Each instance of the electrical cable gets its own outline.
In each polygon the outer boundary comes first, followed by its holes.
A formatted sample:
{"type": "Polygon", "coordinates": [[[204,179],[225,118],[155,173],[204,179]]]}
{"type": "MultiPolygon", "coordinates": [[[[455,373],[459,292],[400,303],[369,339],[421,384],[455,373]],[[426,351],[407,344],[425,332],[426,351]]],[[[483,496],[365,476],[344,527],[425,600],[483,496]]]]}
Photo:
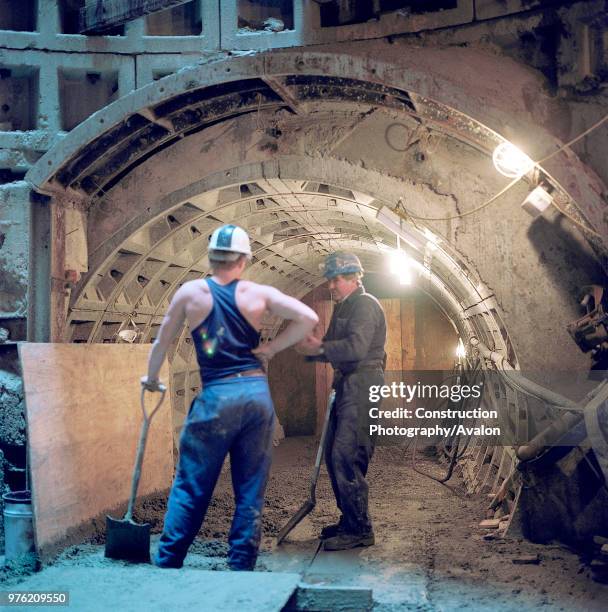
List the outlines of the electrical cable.
{"type": "MultiPolygon", "coordinates": [[[[460,434],[456,434],[451,440],[451,453],[448,453],[446,448],[446,441],[441,441],[444,447],[444,451],[450,459],[448,470],[443,478],[439,478],[420,469],[416,464],[416,452],[417,440],[414,439],[412,454],[412,469],[417,473],[431,479],[445,487],[458,497],[462,499],[468,499],[453,487],[446,483],[452,477],[454,469],[459,458],[461,458],[470,442],[472,435],[469,435],[461,453],[460,450],[460,434]]],[[[478,360],[471,378],[467,370],[450,375],[443,380],[442,385],[448,380],[462,375],[463,385],[476,380],[481,368],[481,360],[478,360]]],[[[464,409],[472,398],[461,398],[459,405],[460,408],[464,409]]]]}
{"type": "MultiPolygon", "coordinates": [[[[552,399],[535,393],[531,390],[524,387],[511,377],[509,374],[518,375],[517,371],[509,368],[505,368],[505,360],[504,356],[496,354],[500,361],[496,362],[496,370],[508,387],[512,390],[534,398],[541,402],[560,409],[568,411],[575,411],[577,410],[576,406],[567,407],[556,399],[552,399]]],[[[542,389],[543,388],[530,380],[529,382],[542,389]]]]}
{"type": "Polygon", "coordinates": [[[447,484],[447,480],[438,478],[418,468],[416,464],[416,440],[414,440],[414,444],[412,452],[412,468],[415,472],[428,478],[440,484],[446,488],[459,498],[465,500],[468,498],[462,494],[453,487],[447,484]]]}
{"type": "Polygon", "coordinates": [[[521,177],[517,177],[497,193],[488,200],[479,206],[471,210],[448,217],[425,217],[414,215],[404,208],[408,217],[422,221],[446,221],[465,217],[480,211],[487,207],[494,202],[505,193],[512,188],[515,184],[521,180],[521,177]]]}
{"type": "MultiPolygon", "coordinates": [[[[516,178],[488,200],[479,206],[469,211],[446,217],[425,217],[414,215],[405,209],[408,217],[423,221],[446,221],[461,218],[473,214],[482,210],[491,204],[508,191],[526,175],[523,175],[516,178]]],[[[557,150],[535,162],[534,165],[538,166],[552,158],[564,150],[580,140],[603,124],[608,121],[608,114],[586,130],[574,138],[558,148],[557,150]]],[[[553,204],[557,210],[582,229],[599,237],[602,237],[598,232],[576,220],[570,215],[566,213],[554,203],[553,204]]]]}
{"type": "Polygon", "coordinates": [[[530,390],[525,388],[507,375],[510,370],[504,369],[497,369],[497,371],[505,383],[511,390],[516,391],[533,398],[541,402],[560,409],[572,411],[572,409],[565,407],[559,403],[552,401],[548,398],[537,394],[530,390]]]}
{"type": "Polygon", "coordinates": [[[560,147],[554,152],[541,159],[536,163],[537,165],[542,164],[561,152],[563,150],[570,147],[570,146],[583,138],[591,132],[598,128],[604,123],[608,121],[608,114],[577,136],[560,147]]]}
{"type": "Polygon", "coordinates": [[[583,230],[599,238],[602,238],[602,235],[598,232],[592,229],[579,221],[556,204],[553,199],[552,204],[560,213],[574,224],[583,230]]]}

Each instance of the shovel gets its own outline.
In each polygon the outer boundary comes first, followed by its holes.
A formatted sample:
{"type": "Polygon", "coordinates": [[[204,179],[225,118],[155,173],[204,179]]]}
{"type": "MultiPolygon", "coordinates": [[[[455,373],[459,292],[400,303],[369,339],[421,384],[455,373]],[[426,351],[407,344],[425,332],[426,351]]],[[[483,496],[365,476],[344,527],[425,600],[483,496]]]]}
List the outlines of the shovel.
{"type": "Polygon", "coordinates": [[[280,545],[286,537],[301,520],[313,510],[316,504],[316,485],[318,480],[327,432],[330,418],[335,398],[335,391],[332,390],[328,399],[328,403],[315,463],[311,478],[309,497],[300,508],[288,522],[280,531],[277,537],[277,545],[280,545]]]}
{"type": "Polygon", "coordinates": [[[148,431],[151,419],[157,411],[165,398],[166,387],[160,384],[161,397],[153,410],[147,414],[144,401],[145,389],[141,389],[141,404],[143,419],[133,474],[131,490],[127,511],[122,521],[106,515],[106,534],[105,557],[136,562],[150,563],[150,523],[140,524],[133,521],[132,517],[133,507],[137,494],[148,431]]]}

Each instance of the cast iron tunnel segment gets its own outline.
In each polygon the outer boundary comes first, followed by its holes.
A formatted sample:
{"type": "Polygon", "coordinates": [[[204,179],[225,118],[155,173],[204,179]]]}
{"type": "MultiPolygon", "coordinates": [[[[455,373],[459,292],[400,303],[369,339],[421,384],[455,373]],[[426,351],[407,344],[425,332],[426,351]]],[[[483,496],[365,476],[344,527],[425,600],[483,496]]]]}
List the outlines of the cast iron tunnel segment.
{"type": "MultiPolygon", "coordinates": [[[[132,115],[85,147],[59,170],[53,179],[65,188],[70,187],[92,196],[110,188],[129,172],[157,152],[173,144],[182,136],[191,134],[220,122],[235,118],[241,115],[271,108],[290,108],[289,103],[261,79],[255,78],[194,89],[178,95],[151,108],[153,116],[164,121],[162,126],[138,113],[132,115]],[[174,132],[167,128],[167,122],[173,126],[174,132]]],[[[351,102],[403,111],[409,114],[416,114],[416,109],[408,92],[375,83],[336,77],[294,75],[285,78],[285,84],[294,91],[296,98],[305,101],[322,100],[336,102],[351,102]]]]}

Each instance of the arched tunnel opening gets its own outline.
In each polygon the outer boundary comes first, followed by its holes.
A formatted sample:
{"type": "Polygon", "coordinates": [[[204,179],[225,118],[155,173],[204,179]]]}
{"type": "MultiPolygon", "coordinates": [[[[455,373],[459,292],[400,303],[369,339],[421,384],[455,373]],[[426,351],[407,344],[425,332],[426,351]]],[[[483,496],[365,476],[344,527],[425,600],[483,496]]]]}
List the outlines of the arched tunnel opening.
{"type": "MultiPolygon", "coordinates": [[[[207,253],[210,234],[222,223],[238,223],[245,227],[252,238],[252,258],[245,277],[256,282],[273,285],[320,309],[333,307],[321,304],[331,299],[319,267],[330,252],[346,250],[356,253],[365,269],[364,283],[381,299],[397,301],[385,305],[396,311],[389,334],[395,332],[393,353],[408,352],[406,368],[399,354],[388,369],[450,369],[453,365],[459,332],[490,337],[493,330],[500,345],[510,346],[510,341],[496,311],[491,308],[474,326],[462,320],[457,310],[458,296],[439,277],[434,268],[442,269],[447,276],[466,278],[466,272],[439,244],[441,239],[424,227],[403,223],[407,231],[403,253],[411,253],[410,264],[418,283],[401,284],[402,280],[391,273],[391,255],[397,251],[397,236],[377,220],[377,214],[387,215],[393,224],[396,217],[382,202],[362,193],[311,181],[264,178],[201,194],[167,210],[115,246],[113,254],[96,269],[91,269],[71,305],[65,333],[68,341],[76,343],[112,343],[120,340],[120,330],[135,329],[137,342],[146,343],[154,341],[170,299],[176,288],[191,280],[203,278],[211,274],[207,253]],[[444,331],[445,339],[401,349],[403,333],[420,342],[425,339],[424,322],[416,337],[415,313],[421,316],[427,311],[444,331]],[[401,330],[401,309],[409,309],[410,328],[401,330]]],[[[172,381],[172,401],[176,410],[184,414],[200,387],[198,367],[189,331],[185,326],[169,355],[172,381]]],[[[281,325],[280,317],[267,317],[261,330],[263,342],[272,339],[281,325]]],[[[468,300],[484,302],[480,287],[470,284],[460,287],[453,282],[468,300]]],[[[430,321],[426,324],[431,335],[434,327],[430,321]]],[[[297,413],[299,408],[290,406],[289,411],[297,413]]]]}
{"type": "MultiPolygon", "coordinates": [[[[309,362],[292,346],[269,362],[267,376],[277,418],[273,436],[274,454],[262,518],[262,539],[257,568],[281,581],[288,572],[301,582],[287,609],[494,609],[552,607],[603,609],[608,535],[602,339],[590,338],[589,317],[602,312],[606,265],[605,189],[595,166],[571,147],[572,134],[541,118],[539,108],[554,102],[527,69],[502,58],[397,44],[391,40],[334,50],[323,48],[268,51],[191,66],[139,88],[89,116],[36,161],[26,175],[31,206],[26,339],[19,348],[26,407],[19,428],[28,430],[27,459],[22,438],[3,445],[8,489],[32,489],[37,551],[46,567],[32,579],[32,589],[50,578],[74,580],[83,568],[118,585],[129,568],[103,557],[106,533],[105,514],[124,514],[139,420],[139,381],[172,299],[183,284],[210,279],[209,240],[214,231],[228,223],[246,230],[252,253],[242,279],[273,287],[303,302],[318,315],[317,337],[326,332],[336,306],[321,267],[332,252],[353,253],[362,264],[364,289],[378,299],[386,319],[384,411],[367,477],[376,544],[335,552],[323,549],[317,534],[340,517],[326,468],[321,466],[314,507],[279,546],[275,537],[307,498],[335,371],[327,363],[309,362]],[[511,142],[529,154],[531,166],[511,177],[497,172],[496,149],[511,142]],[[508,75],[517,94],[500,96],[498,75],[508,75]],[[439,394],[438,388],[475,389],[480,394],[439,394]],[[476,76],[452,77],[468,59],[476,76]],[[454,410],[428,418],[425,411],[454,410]]],[[[191,330],[184,324],[170,345],[161,375],[168,394],[150,432],[134,520],[152,525],[152,547],[158,546],[185,420],[203,389],[191,330]]],[[[198,572],[227,570],[234,499],[228,458],[179,580],[192,580],[198,572]]],[[[280,316],[266,315],[259,330],[262,344],[270,342],[287,326],[280,316]]]]}

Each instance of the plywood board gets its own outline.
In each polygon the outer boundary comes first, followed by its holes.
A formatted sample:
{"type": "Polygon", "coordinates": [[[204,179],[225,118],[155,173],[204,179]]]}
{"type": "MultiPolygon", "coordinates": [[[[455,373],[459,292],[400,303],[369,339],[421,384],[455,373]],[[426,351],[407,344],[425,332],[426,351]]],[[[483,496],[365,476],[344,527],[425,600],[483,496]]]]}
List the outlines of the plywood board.
{"type": "MultiPolygon", "coordinates": [[[[317,362],[315,372],[315,386],[317,423],[316,424],[316,433],[320,435],[325,418],[328,397],[332,387],[333,377],[333,369],[329,363],[317,362]]],[[[319,317],[319,321],[316,332],[319,337],[323,337],[327,330],[333,310],[333,305],[331,301],[327,300],[321,300],[314,303],[314,308],[319,317]]]]}
{"type": "Polygon", "coordinates": [[[401,369],[405,371],[415,370],[416,356],[415,317],[414,298],[403,298],[401,301],[401,313],[400,311],[401,327],[402,361],[401,369]]]}
{"type": "Polygon", "coordinates": [[[290,347],[272,360],[269,365],[268,378],[272,398],[277,416],[284,429],[286,436],[295,436],[314,435],[316,426],[315,368],[316,364],[306,362],[303,356],[290,347]]]}
{"type": "Polygon", "coordinates": [[[419,354],[417,359],[418,369],[431,370],[452,370],[456,359],[456,349],[458,341],[458,337],[454,328],[450,322],[436,305],[427,296],[421,297],[416,301],[416,334],[419,354]]]}
{"type": "MultiPolygon", "coordinates": [[[[37,548],[41,555],[51,554],[53,547],[65,539],[70,530],[83,527],[95,517],[128,500],[136,448],[142,421],[139,378],[146,373],[150,345],[102,344],[53,344],[21,343],[19,347],[24,383],[29,446],[28,450],[37,548]]],[[[156,414],[150,428],[138,494],[144,495],[170,487],[173,470],[170,395],[168,391],[165,403],[156,414]]],[[[160,379],[169,381],[168,368],[165,363],[160,379]]],[[[155,401],[159,395],[146,393],[147,401],[155,401]]]]}
{"type": "Polygon", "coordinates": [[[385,313],[387,332],[387,338],[385,348],[387,358],[386,371],[400,371],[402,368],[402,343],[401,332],[400,299],[395,299],[384,299],[380,300],[385,313]]]}

